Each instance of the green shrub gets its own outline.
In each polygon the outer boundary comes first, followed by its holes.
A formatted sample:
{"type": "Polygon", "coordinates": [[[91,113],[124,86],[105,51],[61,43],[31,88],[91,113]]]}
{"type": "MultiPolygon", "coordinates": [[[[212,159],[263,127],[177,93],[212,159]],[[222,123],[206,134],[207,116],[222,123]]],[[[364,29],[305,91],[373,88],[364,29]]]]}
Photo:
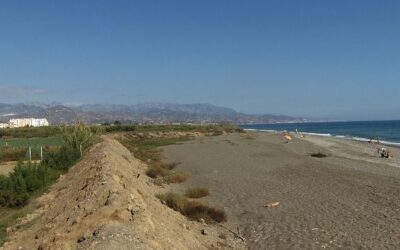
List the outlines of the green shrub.
{"type": "Polygon", "coordinates": [[[75,150],[68,149],[67,147],[61,147],[60,151],[54,152],[48,152],[44,155],[43,164],[53,169],[62,170],[66,170],[72,166],[79,160],[80,156],[80,152],[75,150]]]}
{"type": "Polygon", "coordinates": [[[63,146],[58,150],[50,150],[45,153],[43,161],[39,164],[25,163],[18,163],[13,172],[8,175],[10,176],[0,176],[0,206],[17,207],[24,206],[28,201],[31,196],[38,192],[45,190],[51,183],[53,181],[58,178],[59,174],[66,171],[78,161],[80,157],[80,145],[85,149],[93,144],[93,135],[90,129],[81,124],[75,125],[75,127],[63,130],[64,132],[63,137],[67,144],[63,146]]]}
{"type": "Polygon", "coordinates": [[[40,190],[44,189],[49,185],[51,178],[50,179],[51,174],[47,166],[40,164],[26,164],[18,163],[13,172],[8,176],[0,176],[0,205],[3,206],[15,207],[24,206],[28,201],[30,195],[40,190]]]}
{"type": "Polygon", "coordinates": [[[82,123],[77,123],[75,126],[71,127],[65,127],[62,129],[63,133],[63,138],[65,142],[66,147],[70,150],[74,152],[78,152],[82,149],[83,150],[88,148],[92,145],[94,141],[94,137],[92,132],[90,128],[86,126],[82,123]]]}

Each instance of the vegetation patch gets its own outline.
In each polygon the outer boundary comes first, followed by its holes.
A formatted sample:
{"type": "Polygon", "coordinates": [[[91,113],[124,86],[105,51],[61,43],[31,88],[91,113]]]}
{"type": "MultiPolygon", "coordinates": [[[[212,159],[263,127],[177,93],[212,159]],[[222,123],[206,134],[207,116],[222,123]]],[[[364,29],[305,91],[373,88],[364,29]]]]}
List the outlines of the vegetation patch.
{"type": "Polygon", "coordinates": [[[171,170],[175,169],[177,165],[181,164],[177,162],[173,162],[171,163],[162,163],[161,166],[162,167],[166,169],[171,170]]]}
{"type": "Polygon", "coordinates": [[[182,177],[179,176],[184,175],[185,175],[186,178],[188,176],[184,174],[182,172],[178,172],[178,173],[171,171],[179,164],[177,163],[164,163],[156,164],[158,163],[154,164],[151,164],[147,170],[146,171],[146,175],[154,179],[162,177],[165,177],[165,182],[170,183],[175,183],[182,182],[184,181],[182,177]]]}
{"type": "Polygon", "coordinates": [[[165,183],[169,183],[167,184],[174,183],[181,183],[186,181],[190,176],[187,174],[183,172],[173,172],[173,173],[168,175],[163,178],[165,183]]]}
{"type": "Polygon", "coordinates": [[[63,132],[63,137],[64,144],[56,150],[50,151],[46,154],[42,162],[38,163],[25,163],[19,162],[13,171],[8,176],[0,175],[0,243],[4,243],[6,235],[5,229],[19,217],[25,214],[25,208],[31,198],[39,195],[49,187],[61,174],[65,172],[79,160],[82,155],[94,142],[94,137],[90,129],[82,124],[77,125],[69,128],[63,132]]]}
{"type": "Polygon", "coordinates": [[[153,179],[170,175],[170,170],[167,169],[160,166],[154,165],[156,166],[151,166],[147,169],[146,174],[148,176],[153,179]]]}
{"type": "Polygon", "coordinates": [[[209,195],[209,189],[205,188],[197,187],[195,188],[191,188],[187,189],[187,190],[185,194],[186,197],[195,199],[205,197],[209,195]]]}
{"type": "Polygon", "coordinates": [[[30,197],[37,193],[45,190],[53,181],[57,179],[59,175],[67,170],[78,161],[83,151],[93,144],[93,136],[90,129],[81,124],[79,124],[70,129],[63,134],[64,145],[57,151],[47,153],[44,158],[43,161],[37,164],[29,162],[25,163],[19,162],[13,171],[7,176],[0,176],[0,206],[7,207],[20,207],[26,205],[30,197]]]}
{"type": "Polygon", "coordinates": [[[218,223],[226,221],[227,219],[226,213],[223,210],[200,203],[202,202],[189,200],[185,197],[176,193],[168,192],[168,193],[156,195],[156,197],[160,199],[162,203],[186,216],[187,217],[193,220],[199,221],[202,219],[208,223],[218,223]]]}
{"type": "Polygon", "coordinates": [[[218,223],[225,222],[227,219],[226,213],[223,210],[219,209],[206,205],[203,204],[198,201],[188,201],[185,206],[184,215],[194,220],[199,221],[200,219],[204,219],[206,223],[212,223],[216,222],[218,223]]]}
{"type": "Polygon", "coordinates": [[[0,161],[24,161],[29,160],[29,148],[31,148],[31,160],[41,160],[41,148],[44,155],[50,151],[54,152],[59,150],[64,143],[63,139],[60,137],[50,137],[46,138],[12,139],[6,139],[0,140],[0,161]]]}
{"type": "Polygon", "coordinates": [[[311,156],[317,158],[324,158],[328,156],[328,155],[325,154],[321,152],[317,152],[319,153],[312,153],[311,156]]]}
{"type": "Polygon", "coordinates": [[[185,181],[189,178],[189,175],[183,172],[179,171],[177,172],[173,171],[179,163],[162,163],[162,150],[158,147],[180,143],[190,139],[190,137],[185,136],[173,138],[167,138],[163,137],[155,138],[149,138],[145,137],[139,139],[135,138],[120,138],[119,141],[127,148],[132,152],[135,157],[143,161],[147,162],[148,166],[146,173],[147,176],[154,179],[162,178],[161,182],[168,183],[181,183],[185,181]]]}

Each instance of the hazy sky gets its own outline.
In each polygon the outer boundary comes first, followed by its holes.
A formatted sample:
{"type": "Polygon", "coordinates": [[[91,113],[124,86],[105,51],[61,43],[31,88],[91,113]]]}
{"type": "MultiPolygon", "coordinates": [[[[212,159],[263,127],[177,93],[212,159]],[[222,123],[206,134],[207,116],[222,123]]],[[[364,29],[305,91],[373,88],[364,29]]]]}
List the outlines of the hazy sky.
{"type": "Polygon", "coordinates": [[[258,1],[232,0],[133,1],[71,1],[5,1],[0,1],[0,102],[10,103],[32,101],[74,103],[117,103],[132,104],[145,102],[208,103],[230,107],[243,112],[297,115],[346,119],[400,119],[400,1],[396,0],[330,0],[301,1],[297,0],[258,1]]]}

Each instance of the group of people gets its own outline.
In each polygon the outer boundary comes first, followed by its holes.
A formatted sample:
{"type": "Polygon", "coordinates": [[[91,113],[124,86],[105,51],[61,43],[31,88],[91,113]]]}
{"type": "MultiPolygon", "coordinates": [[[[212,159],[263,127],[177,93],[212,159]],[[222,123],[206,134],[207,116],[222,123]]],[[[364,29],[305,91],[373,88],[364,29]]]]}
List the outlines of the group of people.
{"type": "Polygon", "coordinates": [[[385,148],[378,148],[377,151],[378,149],[378,153],[381,158],[385,158],[390,159],[388,158],[393,158],[393,156],[391,152],[385,148]]]}

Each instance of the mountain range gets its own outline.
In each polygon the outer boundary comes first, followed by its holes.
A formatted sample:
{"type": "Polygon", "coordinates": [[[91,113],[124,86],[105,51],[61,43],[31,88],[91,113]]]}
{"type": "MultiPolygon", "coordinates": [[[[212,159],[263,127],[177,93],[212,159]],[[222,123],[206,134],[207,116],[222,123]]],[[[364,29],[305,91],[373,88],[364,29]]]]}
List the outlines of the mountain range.
{"type": "Polygon", "coordinates": [[[286,116],[284,115],[258,115],[241,113],[230,108],[220,107],[209,104],[200,103],[196,104],[151,103],[138,104],[134,105],[100,104],[68,105],[57,103],[38,103],[30,103],[8,104],[0,103],[0,122],[6,122],[12,118],[32,117],[39,118],[47,118],[51,124],[70,124],[74,123],[79,119],[89,124],[110,123],[115,121],[139,123],[222,123],[245,124],[259,124],[272,123],[295,122],[307,122],[312,120],[307,118],[286,116]]]}

